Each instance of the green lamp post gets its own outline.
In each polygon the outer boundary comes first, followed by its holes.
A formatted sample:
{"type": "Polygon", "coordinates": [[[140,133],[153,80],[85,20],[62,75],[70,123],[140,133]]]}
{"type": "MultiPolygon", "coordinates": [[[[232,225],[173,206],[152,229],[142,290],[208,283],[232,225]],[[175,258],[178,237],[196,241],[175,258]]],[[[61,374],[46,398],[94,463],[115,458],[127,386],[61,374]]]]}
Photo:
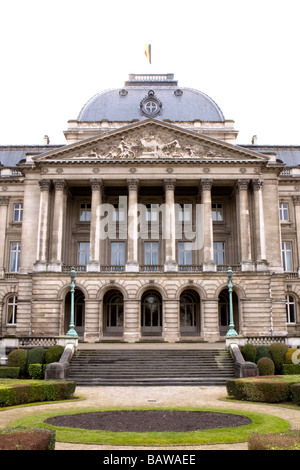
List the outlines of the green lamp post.
{"type": "Polygon", "coordinates": [[[229,328],[226,334],[226,337],[233,337],[238,336],[238,334],[235,330],[233,318],[233,313],[232,294],[232,289],[233,283],[232,285],[233,272],[231,268],[232,267],[228,267],[227,273],[228,281],[229,301],[229,328]]]}
{"type": "Polygon", "coordinates": [[[70,321],[69,330],[66,334],[67,336],[74,337],[78,337],[77,333],[75,330],[75,325],[74,306],[74,300],[75,286],[75,282],[76,272],[74,268],[75,267],[72,267],[70,272],[71,282],[71,291],[70,289],[71,295],[71,316],[70,321]]]}

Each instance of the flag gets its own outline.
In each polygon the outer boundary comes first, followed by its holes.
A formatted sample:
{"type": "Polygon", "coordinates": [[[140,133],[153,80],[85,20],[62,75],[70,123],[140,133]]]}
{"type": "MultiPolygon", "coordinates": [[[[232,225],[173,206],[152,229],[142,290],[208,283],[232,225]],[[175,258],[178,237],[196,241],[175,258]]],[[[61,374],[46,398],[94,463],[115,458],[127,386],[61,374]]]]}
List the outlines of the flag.
{"type": "Polygon", "coordinates": [[[150,64],[151,64],[151,44],[146,44],[145,47],[145,53],[146,57],[150,64]]]}

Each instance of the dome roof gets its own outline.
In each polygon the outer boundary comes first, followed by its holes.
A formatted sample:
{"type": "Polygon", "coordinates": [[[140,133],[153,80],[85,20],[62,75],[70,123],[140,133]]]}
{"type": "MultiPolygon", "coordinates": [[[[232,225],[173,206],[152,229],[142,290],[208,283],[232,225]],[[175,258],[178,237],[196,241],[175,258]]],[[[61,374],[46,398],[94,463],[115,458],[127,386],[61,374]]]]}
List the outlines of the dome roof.
{"type": "Polygon", "coordinates": [[[166,74],[164,75],[130,75],[128,80],[125,84],[124,88],[112,89],[101,92],[90,99],[81,110],[78,117],[78,121],[85,122],[98,122],[103,120],[112,121],[125,121],[142,120],[152,118],[160,120],[181,121],[192,121],[199,120],[203,122],[224,122],[225,119],[221,110],[213,100],[202,92],[189,88],[179,88],[177,82],[173,78],[173,74],[166,74]]]}

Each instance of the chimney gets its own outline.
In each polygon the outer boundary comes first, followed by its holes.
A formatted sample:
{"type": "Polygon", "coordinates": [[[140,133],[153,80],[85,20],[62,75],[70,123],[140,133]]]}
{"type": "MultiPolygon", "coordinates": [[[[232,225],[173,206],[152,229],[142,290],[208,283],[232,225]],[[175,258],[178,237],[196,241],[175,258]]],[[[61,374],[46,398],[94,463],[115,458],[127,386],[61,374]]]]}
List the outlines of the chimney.
{"type": "Polygon", "coordinates": [[[257,136],[258,135],[253,135],[251,143],[253,144],[251,145],[256,145],[257,143],[257,139],[258,141],[257,136]]]}
{"type": "Polygon", "coordinates": [[[45,145],[49,145],[50,141],[49,137],[46,135],[44,137],[44,143],[45,145]]]}

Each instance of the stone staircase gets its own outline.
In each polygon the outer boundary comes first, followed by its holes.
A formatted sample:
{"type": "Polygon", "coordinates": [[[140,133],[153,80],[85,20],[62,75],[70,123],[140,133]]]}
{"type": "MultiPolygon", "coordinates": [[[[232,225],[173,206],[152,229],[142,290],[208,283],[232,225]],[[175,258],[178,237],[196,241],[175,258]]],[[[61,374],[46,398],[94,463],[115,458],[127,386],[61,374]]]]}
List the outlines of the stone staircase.
{"type": "Polygon", "coordinates": [[[165,350],[161,349],[133,350],[77,350],[72,359],[70,366],[69,380],[74,380],[78,386],[160,386],[167,385],[186,386],[201,385],[205,386],[212,385],[225,385],[227,380],[234,378],[234,370],[233,361],[229,352],[220,349],[198,350],[165,350]]]}

